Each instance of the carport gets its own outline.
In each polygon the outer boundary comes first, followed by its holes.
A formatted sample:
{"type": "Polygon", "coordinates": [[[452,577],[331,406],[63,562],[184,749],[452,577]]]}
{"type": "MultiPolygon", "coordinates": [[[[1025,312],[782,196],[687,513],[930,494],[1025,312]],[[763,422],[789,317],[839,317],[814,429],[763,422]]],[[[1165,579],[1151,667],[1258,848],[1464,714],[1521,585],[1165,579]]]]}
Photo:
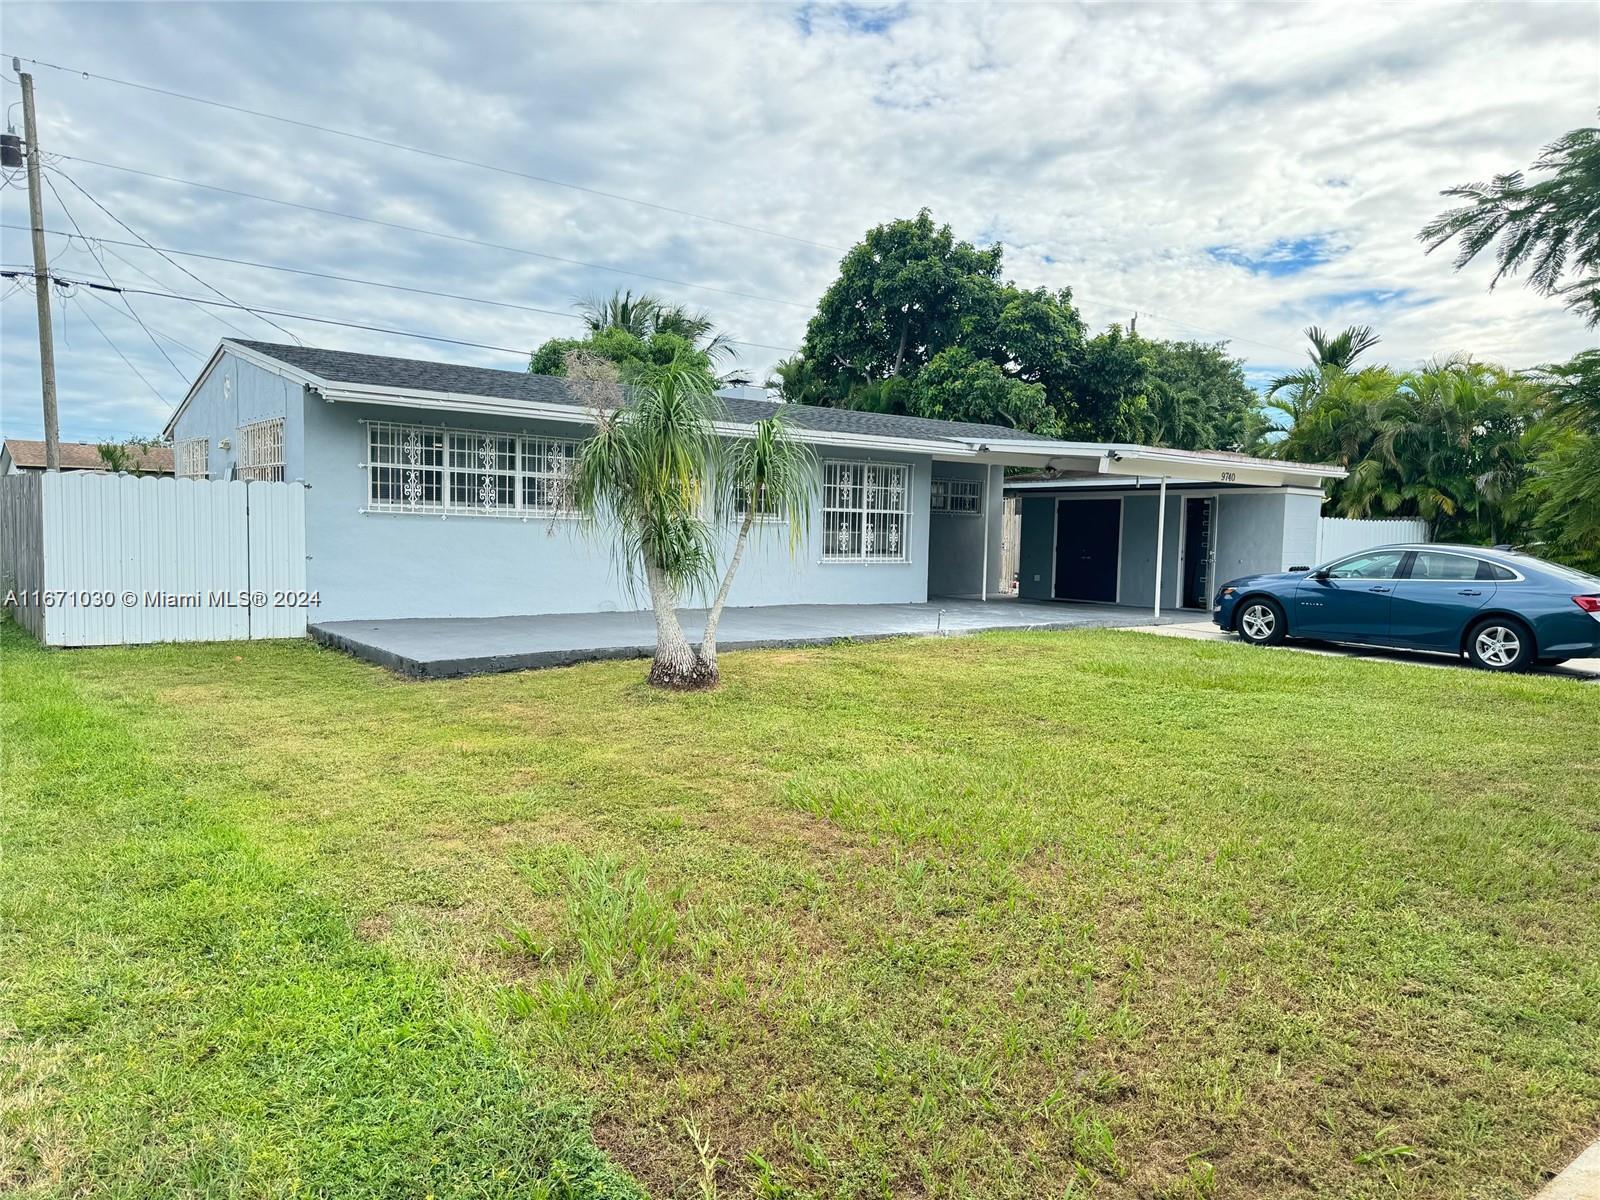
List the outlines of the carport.
{"type": "Polygon", "coordinates": [[[1185,451],[1115,443],[1016,441],[973,442],[979,458],[1032,469],[1005,481],[1004,494],[1018,503],[1018,591],[1023,600],[1145,606],[1157,620],[1165,609],[1204,609],[1220,579],[1308,564],[1314,555],[1324,480],[1344,478],[1344,468],[1258,458],[1229,452],[1185,451]]]}

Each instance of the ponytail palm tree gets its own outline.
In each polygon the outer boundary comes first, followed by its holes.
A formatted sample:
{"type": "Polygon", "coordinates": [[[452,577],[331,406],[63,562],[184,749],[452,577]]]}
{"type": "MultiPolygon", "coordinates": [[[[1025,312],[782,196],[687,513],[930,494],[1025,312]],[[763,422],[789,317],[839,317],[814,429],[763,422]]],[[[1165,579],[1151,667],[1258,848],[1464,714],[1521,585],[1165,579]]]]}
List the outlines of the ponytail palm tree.
{"type": "Polygon", "coordinates": [[[613,538],[613,553],[619,569],[632,585],[643,575],[654,613],[657,641],[649,681],[656,686],[686,690],[714,687],[718,680],[716,630],[734,576],[760,511],[788,517],[792,550],[806,527],[816,475],[809,449],[792,439],[777,416],[758,424],[750,441],[729,446],[714,428],[721,411],[705,371],[680,363],[642,371],[630,379],[626,397],[615,380],[593,379],[594,365],[569,362],[569,376],[589,386],[595,397],[596,432],[579,450],[574,476],[573,498],[578,511],[613,538]],[[717,526],[712,522],[735,511],[741,498],[750,501],[708,617],[702,645],[696,650],[684,633],[678,607],[685,596],[708,593],[717,580],[717,526]]]}

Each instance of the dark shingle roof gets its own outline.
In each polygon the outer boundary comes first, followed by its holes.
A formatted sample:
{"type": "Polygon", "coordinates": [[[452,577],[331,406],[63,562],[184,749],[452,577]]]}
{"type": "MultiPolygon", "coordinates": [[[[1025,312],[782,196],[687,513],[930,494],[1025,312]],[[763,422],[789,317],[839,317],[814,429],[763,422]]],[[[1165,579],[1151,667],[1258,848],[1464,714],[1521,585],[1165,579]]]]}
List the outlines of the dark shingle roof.
{"type": "MultiPolygon", "coordinates": [[[[330,383],[410,389],[582,407],[586,402],[561,378],[521,372],[262,342],[235,340],[239,345],[315,375],[330,383]]],[[[1041,440],[1036,435],[1005,427],[726,397],[721,401],[729,419],[742,423],[760,421],[780,410],[795,426],[825,432],[923,440],[948,439],[1041,440]]]]}

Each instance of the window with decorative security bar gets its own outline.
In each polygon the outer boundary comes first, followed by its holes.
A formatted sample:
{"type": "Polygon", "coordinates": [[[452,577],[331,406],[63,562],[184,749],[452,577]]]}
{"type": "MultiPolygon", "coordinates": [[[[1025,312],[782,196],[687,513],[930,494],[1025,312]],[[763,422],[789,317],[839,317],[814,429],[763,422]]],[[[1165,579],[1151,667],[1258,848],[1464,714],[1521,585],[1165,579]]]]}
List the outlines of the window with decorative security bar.
{"type": "Polygon", "coordinates": [[[823,498],[823,560],[833,562],[903,562],[909,560],[910,518],[909,468],[903,464],[864,462],[828,461],[824,463],[823,498]]]}
{"type": "Polygon", "coordinates": [[[979,515],[982,510],[982,482],[977,480],[934,477],[930,486],[930,509],[934,514],[979,515]]]}
{"type": "Polygon", "coordinates": [[[178,478],[195,479],[207,479],[209,475],[209,443],[207,438],[191,438],[176,440],[173,444],[175,473],[178,478]]]}
{"type": "Polygon", "coordinates": [[[239,441],[238,474],[241,479],[259,481],[282,481],[284,477],[284,421],[282,417],[247,424],[239,429],[239,441]]]}
{"type": "Polygon", "coordinates": [[[481,516],[573,516],[572,479],[579,442],[563,439],[373,422],[369,423],[368,509],[377,512],[430,513],[481,516]]]}

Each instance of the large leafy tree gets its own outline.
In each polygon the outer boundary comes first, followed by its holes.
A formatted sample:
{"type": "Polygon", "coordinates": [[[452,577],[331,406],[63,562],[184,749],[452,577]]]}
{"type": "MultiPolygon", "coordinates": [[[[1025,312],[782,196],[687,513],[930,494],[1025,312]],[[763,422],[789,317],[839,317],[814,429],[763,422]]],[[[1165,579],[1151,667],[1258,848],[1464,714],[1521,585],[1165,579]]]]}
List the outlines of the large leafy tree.
{"type": "Polygon", "coordinates": [[[635,365],[622,372],[606,359],[581,351],[568,354],[565,373],[592,398],[596,431],[579,449],[573,487],[576,508],[611,541],[616,563],[630,582],[643,577],[656,621],[656,650],[649,676],[652,685],[678,689],[708,688],[718,683],[717,630],[729,590],[760,512],[785,517],[793,553],[808,524],[817,475],[809,447],[793,438],[780,416],[759,424],[748,441],[727,442],[714,431],[720,412],[711,376],[698,361],[686,357],[665,365],[635,365]],[[699,648],[692,646],[684,632],[678,608],[684,598],[716,587],[699,648]],[[739,523],[729,561],[718,574],[719,527],[737,516],[739,523]]]}
{"type": "Polygon", "coordinates": [[[824,294],[807,329],[803,351],[836,399],[841,401],[851,385],[915,373],[941,349],[960,342],[967,319],[989,299],[998,284],[1002,253],[998,246],[982,249],[955,238],[948,225],[936,226],[926,208],[913,219],[893,221],[873,228],[841,261],[838,277],[824,294]]]}
{"type": "Polygon", "coordinates": [[[1254,397],[1224,346],[1150,341],[1116,326],[1091,339],[1067,289],[1022,288],[1001,279],[1002,251],[958,240],[924,210],[915,218],[876,226],[848,253],[810,323],[801,355],[778,364],[771,381],[787,401],[946,417],[1085,439],[1150,440],[1186,448],[1240,448],[1253,443],[1260,421],[1251,419],[1254,397]]]}
{"type": "Polygon", "coordinates": [[[1469,202],[1444,212],[1418,234],[1429,252],[1459,238],[1455,267],[1459,270],[1493,245],[1496,262],[1491,288],[1503,278],[1527,270],[1527,283],[1543,295],[1558,296],[1592,328],[1600,324],[1600,127],[1576,128],[1544,149],[1532,168],[1545,176],[1531,182],[1520,170],[1496,176],[1491,181],[1470,183],[1445,190],[1442,195],[1469,202]]]}
{"type": "Polygon", "coordinates": [[[1137,441],[1147,428],[1149,415],[1148,394],[1152,386],[1151,371],[1144,341],[1132,329],[1125,331],[1115,323],[1104,332],[1087,341],[1072,371],[1072,403],[1060,422],[1062,435],[1075,438],[1137,441]]]}
{"type": "Polygon", "coordinates": [[[922,370],[909,391],[909,410],[915,415],[937,419],[1005,425],[1028,431],[1049,426],[1051,414],[1043,385],[1009,377],[994,362],[979,358],[961,345],[942,350],[922,370]]]}
{"type": "Polygon", "coordinates": [[[1145,340],[1143,349],[1148,378],[1145,393],[1149,413],[1140,438],[1159,445],[1185,449],[1256,450],[1265,425],[1258,412],[1259,396],[1245,379],[1242,360],[1229,356],[1225,343],[1145,340]]]}

